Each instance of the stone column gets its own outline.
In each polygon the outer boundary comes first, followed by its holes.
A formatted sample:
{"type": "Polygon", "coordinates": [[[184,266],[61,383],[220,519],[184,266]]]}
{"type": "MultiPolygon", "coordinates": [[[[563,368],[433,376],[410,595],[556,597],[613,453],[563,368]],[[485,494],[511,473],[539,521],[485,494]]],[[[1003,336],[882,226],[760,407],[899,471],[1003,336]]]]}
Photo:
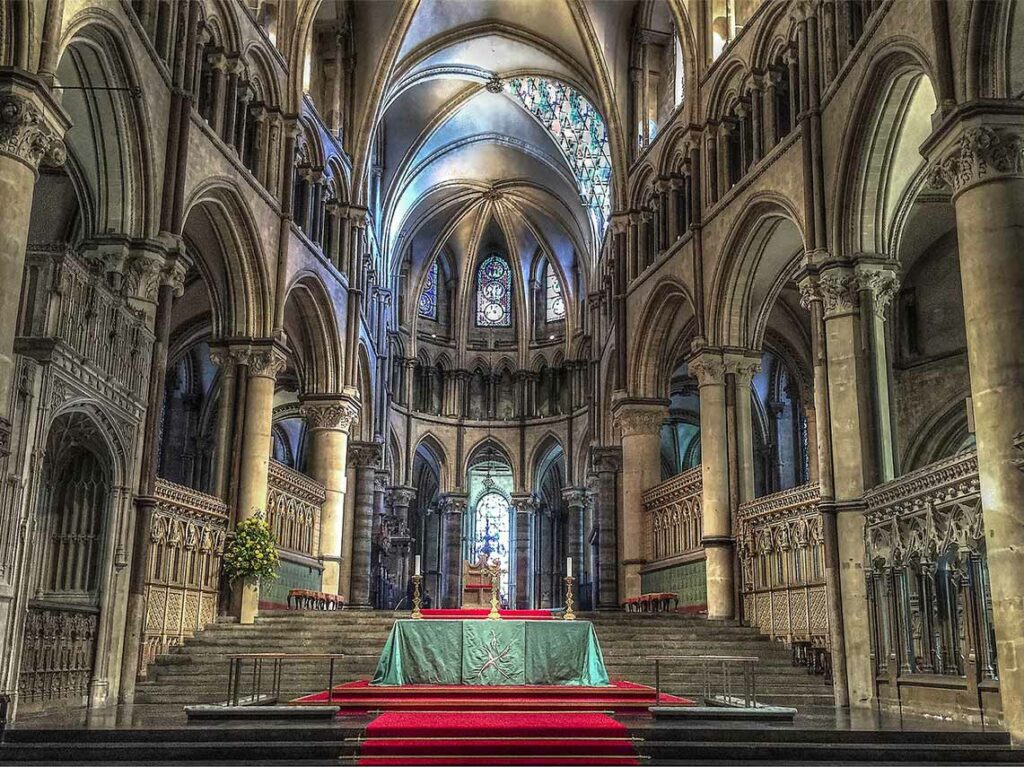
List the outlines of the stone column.
{"type": "Polygon", "coordinates": [[[70,123],[41,81],[26,73],[11,71],[0,79],[0,218],[0,459],[9,453],[12,428],[10,418],[11,387],[15,379],[14,345],[35,181],[40,163],[64,164],[65,150],[62,138],[70,123]]]}
{"type": "Polygon", "coordinates": [[[345,497],[347,489],[347,457],[349,432],[359,413],[357,393],[353,390],[337,396],[311,395],[302,398],[301,412],[306,420],[309,448],[308,470],[310,475],[325,486],[326,499],[321,508],[319,552],[323,567],[321,591],[333,594],[340,594],[343,533],[345,518],[345,497]]]}
{"type": "Polygon", "coordinates": [[[387,484],[391,480],[388,474],[383,468],[378,468],[374,473],[374,478],[371,531],[371,568],[370,592],[371,598],[371,605],[376,609],[382,609],[387,606],[383,603],[387,594],[381,594],[380,589],[383,584],[380,577],[381,564],[385,564],[383,545],[385,538],[390,539],[392,529],[384,529],[387,522],[385,505],[387,484]]]}
{"type": "Polygon", "coordinates": [[[514,567],[514,606],[518,609],[532,609],[535,605],[535,596],[533,592],[533,570],[536,565],[531,560],[532,531],[534,524],[536,505],[532,495],[528,493],[513,494],[511,501],[515,512],[514,567]]]}
{"type": "Polygon", "coordinates": [[[441,556],[441,581],[442,585],[441,606],[448,609],[460,607],[462,598],[462,568],[463,564],[462,547],[463,516],[467,507],[468,499],[466,495],[461,493],[450,493],[439,499],[439,510],[441,515],[442,533],[441,556]]]}
{"type": "Polygon", "coordinates": [[[753,435],[751,405],[751,384],[753,376],[760,370],[760,356],[755,352],[746,355],[732,354],[724,356],[725,369],[727,373],[732,375],[735,394],[735,407],[737,466],[737,480],[739,502],[743,503],[754,499],[754,478],[753,435]]]}
{"type": "Polygon", "coordinates": [[[1020,452],[1014,448],[1016,436],[1024,427],[1024,348],[1020,336],[1024,318],[1024,111],[1018,102],[999,102],[997,106],[966,103],[955,110],[921,149],[934,163],[931,179],[936,184],[943,182],[952,189],[956,217],[979,472],[1004,724],[1016,741],[1024,740],[1024,568],[1024,474],[1020,470],[1020,452]]]}
{"type": "Polygon", "coordinates": [[[600,610],[613,610],[619,608],[618,574],[616,564],[618,547],[617,540],[620,534],[617,525],[619,498],[618,477],[622,467],[622,449],[616,446],[593,448],[592,462],[597,481],[595,520],[598,542],[598,562],[591,562],[591,574],[596,583],[595,594],[596,608],[600,610]]]}
{"type": "MultiPolygon", "coordinates": [[[[273,343],[250,346],[245,355],[247,370],[247,385],[244,422],[239,467],[239,481],[236,508],[236,523],[247,520],[259,512],[266,512],[269,464],[272,450],[272,416],[276,377],[285,367],[286,359],[281,349],[273,343]]],[[[259,591],[258,584],[242,583],[238,614],[240,623],[252,624],[258,611],[259,591]]]]}
{"type": "Polygon", "coordinates": [[[347,605],[351,604],[352,598],[353,546],[355,526],[356,506],[355,502],[357,483],[357,468],[348,458],[350,452],[346,449],[346,492],[344,498],[341,557],[339,580],[339,594],[347,605]]]}
{"type": "Polygon", "coordinates": [[[574,576],[576,580],[576,591],[574,596],[577,601],[577,607],[581,607],[580,602],[580,583],[584,581],[587,573],[589,564],[587,560],[584,539],[586,527],[586,513],[590,498],[590,491],[586,488],[569,486],[562,489],[562,496],[566,509],[566,540],[565,555],[572,559],[574,576]]]}
{"type": "Polygon", "coordinates": [[[371,557],[374,506],[375,475],[382,456],[382,446],[375,442],[352,442],[348,446],[348,463],[355,467],[355,489],[351,563],[350,608],[370,609],[371,557]]]}
{"type": "Polygon", "coordinates": [[[714,619],[729,619],[735,616],[734,591],[734,542],[731,521],[725,377],[725,366],[721,352],[706,349],[688,361],[688,372],[697,378],[700,390],[700,430],[703,486],[702,505],[703,532],[702,543],[705,549],[708,611],[708,617],[714,619]]]}
{"type": "Polygon", "coordinates": [[[397,527],[399,540],[395,556],[395,575],[397,584],[404,598],[412,571],[410,564],[410,556],[415,540],[409,526],[409,510],[416,494],[416,488],[411,486],[392,486],[387,489],[392,512],[397,527]]]}
{"type": "Polygon", "coordinates": [[[643,492],[661,481],[660,428],[668,413],[669,400],[619,397],[613,401],[613,417],[622,437],[622,501],[618,517],[618,576],[620,601],[641,595],[640,569],[644,563],[642,552],[643,520],[643,492]]]}

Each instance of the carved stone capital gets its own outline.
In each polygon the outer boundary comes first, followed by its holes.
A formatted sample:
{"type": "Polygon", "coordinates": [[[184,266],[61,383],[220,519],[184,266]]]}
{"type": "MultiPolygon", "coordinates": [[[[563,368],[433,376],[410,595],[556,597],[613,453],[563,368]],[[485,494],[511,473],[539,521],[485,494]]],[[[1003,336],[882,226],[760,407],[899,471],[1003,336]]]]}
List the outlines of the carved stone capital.
{"type": "Polygon", "coordinates": [[[392,486],[387,489],[389,503],[394,508],[408,508],[415,499],[417,490],[414,486],[392,486]]]}
{"type": "Polygon", "coordinates": [[[974,126],[963,129],[941,153],[928,170],[928,181],[935,188],[951,188],[954,198],[967,189],[980,183],[1007,177],[1024,178],[1024,126],[974,126]]]}
{"type": "Polygon", "coordinates": [[[687,369],[689,374],[697,379],[699,387],[724,385],[726,371],[724,358],[721,353],[711,350],[705,350],[699,352],[687,360],[687,369]]]}
{"type": "Polygon", "coordinates": [[[613,402],[612,408],[615,425],[621,432],[623,437],[636,436],[655,435],[659,433],[662,424],[668,415],[669,400],[661,399],[646,399],[622,398],[613,402]]]}
{"type": "Polygon", "coordinates": [[[865,267],[858,266],[856,272],[860,291],[870,291],[873,311],[879,316],[883,316],[887,308],[900,289],[900,280],[895,270],[888,268],[865,267]]]}
{"type": "Polygon", "coordinates": [[[615,446],[600,446],[592,448],[591,454],[591,462],[594,472],[598,474],[611,473],[617,472],[621,469],[622,463],[622,452],[621,447],[615,446]]]}
{"type": "Polygon", "coordinates": [[[249,378],[258,377],[274,379],[287,367],[287,360],[282,350],[275,345],[269,344],[258,346],[250,346],[246,349],[239,348],[236,353],[240,364],[247,364],[249,378]]]}
{"type": "Polygon", "coordinates": [[[760,356],[752,356],[740,354],[728,354],[723,357],[725,368],[725,372],[732,374],[736,377],[736,383],[737,387],[748,387],[752,379],[761,369],[761,361],[760,356]]]}
{"type": "Polygon", "coordinates": [[[840,316],[855,311],[859,305],[859,294],[860,286],[858,278],[850,269],[831,269],[817,278],[817,290],[821,298],[825,318],[840,316]]]}
{"type": "Polygon", "coordinates": [[[40,163],[62,166],[66,159],[66,148],[62,138],[71,124],[40,82],[31,77],[15,74],[6,74],[0,82],[0,155],[9,157],[23,163],[37,173],[40,163]]]}
{"type": "Polygon", "coordinates": [[[374,469],[378,467],[382,461],[382,445],[378,442],[366,442],[350,441],[348,445],[347,456],[348,464],[357,468],[374,469]]]}
{"type": "Polygon", "coordinates": [[[360,409],[358,400],[350,395],[345,394],[328,397],[317,395],[304,398],[299,411],[305,419],[308,428],[312,430],[321,430],[341,431],[347,434],[358,421],[360,409]]]}
{"type": "Polygon", "coordinates": [[[593,491],[587,487],[567,486],[562,489],[562,500],[569,509],[587,508],[592,501],[593,491]]]}
{"type": "Polygon", "coordinates": [[[442,496],[438,499],[438,509],[443,514],[461,514],[465,512],[468,506],[468,495],[461,493],[449,493],[442,496]]]}

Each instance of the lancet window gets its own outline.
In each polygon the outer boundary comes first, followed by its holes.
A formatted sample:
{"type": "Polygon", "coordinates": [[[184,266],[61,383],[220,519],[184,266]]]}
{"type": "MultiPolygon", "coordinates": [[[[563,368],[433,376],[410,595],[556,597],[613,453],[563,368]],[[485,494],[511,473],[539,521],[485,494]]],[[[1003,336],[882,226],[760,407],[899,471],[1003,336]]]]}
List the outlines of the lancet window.
{"type": "Polygon", "coordinates": [[[511,270],[507,261],[499,255],[490,255],[480,265],[477,275],[477,325],[481,327],[511,327],[511,301],[512,287],[511,270]]]}
{"type": "Polygon", "coordinates": [[[438,317],[437,304],[438,270],[438,264],[436,259],[430,266],[427,272],[426,281],[423,287],[419,300],[419,316],[427,319],[436,321],[438,317]]]}

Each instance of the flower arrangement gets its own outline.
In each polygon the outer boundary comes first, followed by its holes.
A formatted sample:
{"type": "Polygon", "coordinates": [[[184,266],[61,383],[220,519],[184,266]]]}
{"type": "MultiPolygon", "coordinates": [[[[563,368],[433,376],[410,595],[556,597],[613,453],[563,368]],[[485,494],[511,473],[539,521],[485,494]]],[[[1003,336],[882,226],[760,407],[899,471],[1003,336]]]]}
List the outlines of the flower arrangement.
{"type": "Polygon", "coordinates": [[[223,556],[223,566],[225,575],[232,581],[240,577],[251,582],[269,581],[276,579],[278,574],[279,559],[273,534],[262,511],[238,523],[233,537],[227,547],[223,556]]]}

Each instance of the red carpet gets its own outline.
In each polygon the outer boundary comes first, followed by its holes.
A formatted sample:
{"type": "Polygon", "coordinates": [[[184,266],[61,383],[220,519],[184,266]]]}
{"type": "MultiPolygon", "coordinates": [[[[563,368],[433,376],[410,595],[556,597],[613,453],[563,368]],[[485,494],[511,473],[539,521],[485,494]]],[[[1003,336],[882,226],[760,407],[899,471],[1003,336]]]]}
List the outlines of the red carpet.
{"type": "MultiPolygon", "coordinates": [[[[450,618],[459,619],[486,618],[491,610],[487,609],[425,609],[421,611],[425,618],[450,618]]],[[[550,610],[518,609],[500,609],[498,613],[505,619],[536,620],[550,620],[554,616],[550,610]]]]}
{"type": "Polygon", "coordinates": [[[471,712],[387,712],[368,725],[360,750],[359,765],[465,765],[485,763],[489,765],[638,765],[639,760],[626,728],[607,715],[595,713],[496,713],[471,712]]]}
{"type": "MultiPolygon", "coordinates": [[[[330,700],[327,690],[290,701],[294,705],[339,705],[341,714],[363,713],[369,711],[392,711],[443,712],[466,711],[548,712],[561,711],[570,712],[611,711],[617,713],[646,714],[649,707],[655,704],[655,691],[651,687],[623,681],[616,682],[608,687],[579,687],[560,685],[536,686],[405,685],[401,686],[372,686],[365,680],[335,685],[330,700]]],[[[659,705],[694,705],[690,700],[662,692],[659,705]]]]}

